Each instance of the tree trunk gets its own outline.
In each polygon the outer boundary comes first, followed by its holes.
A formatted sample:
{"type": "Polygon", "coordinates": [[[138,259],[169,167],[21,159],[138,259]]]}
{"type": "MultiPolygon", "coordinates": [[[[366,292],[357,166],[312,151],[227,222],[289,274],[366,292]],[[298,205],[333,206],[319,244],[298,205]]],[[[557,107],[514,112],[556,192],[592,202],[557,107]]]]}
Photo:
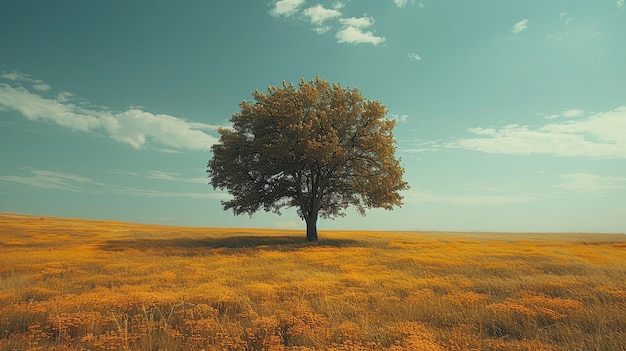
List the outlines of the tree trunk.
{"type": "Polygon", "coordinates": [[[317,211],[315,211],[305,218],[307,229],[306,233],[306,237],[308,241],[318,241],[317,230],[316,223],[317,225],[317,211]]]}

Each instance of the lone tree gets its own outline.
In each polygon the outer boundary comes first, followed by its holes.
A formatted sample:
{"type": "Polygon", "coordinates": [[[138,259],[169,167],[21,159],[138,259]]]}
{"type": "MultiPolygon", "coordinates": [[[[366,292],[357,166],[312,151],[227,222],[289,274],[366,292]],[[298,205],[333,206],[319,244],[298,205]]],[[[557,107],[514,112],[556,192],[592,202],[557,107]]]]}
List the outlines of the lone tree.
{"type": "Polygon", "coordinates": [[[299,216],[307,222],[306,238],[310,241],[318,240],[316,224],[318,217],[331,218],[344,215],[343,211],[352,204],[364,217],[366,208],[383,208],[389,210],[402,204],[402,197],[398,192],[410,188],[402,178],[404,170],[394,156],[396,143],[392,131],[396,121],[385,118],[386,108],[378,101],[367,101],[356,88],[348,89],[318,78],[307,83],[303,78],[297,87],[283,82],[281,87],[270,86],[267,93],[256,91],[252,94],[255,101],[243,101],[240,105],[241,111],[231,116],[232,128],[219,128],[220,141],[212,147],[213,157],[208,163],[209,183],[216,189],[226,189],[234,198],[222,202],[224,209],[232,209],[236,215],[246,213],[251,215],[261,209],[279,214],[283,207],[297,207],[299,216]]]}

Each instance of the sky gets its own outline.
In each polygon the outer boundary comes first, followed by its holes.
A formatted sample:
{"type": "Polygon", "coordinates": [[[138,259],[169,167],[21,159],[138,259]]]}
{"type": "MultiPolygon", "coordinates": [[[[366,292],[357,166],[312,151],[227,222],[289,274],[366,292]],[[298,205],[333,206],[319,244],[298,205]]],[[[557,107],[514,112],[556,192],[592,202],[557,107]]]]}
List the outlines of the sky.
{"type": "Polygon", "coordinates": [[[211,227],[306,228],[294,210],[284,211],[282,216],[260,212],[251,217],[223,211],[220,203],[229,195],[208,185],[206,166],[212,155],[209,148],[219,140],[218,128],[227,127],[241,100],[252,100],[251,92],[288,82],[321,78],[360,90],[367,99],[381,101],[396,124],[397,153],[411,189],[402,193],[405,205],[392,211],[373,209],[364,218],[350,208],[343,218],[318,221],[318,229],[550,232],[626,232],[626,6],[623,0],[557,0],[551,1],[365,0],[150,1],[28,1],[3,1],[0,18],[0,212],[211,227]]]}

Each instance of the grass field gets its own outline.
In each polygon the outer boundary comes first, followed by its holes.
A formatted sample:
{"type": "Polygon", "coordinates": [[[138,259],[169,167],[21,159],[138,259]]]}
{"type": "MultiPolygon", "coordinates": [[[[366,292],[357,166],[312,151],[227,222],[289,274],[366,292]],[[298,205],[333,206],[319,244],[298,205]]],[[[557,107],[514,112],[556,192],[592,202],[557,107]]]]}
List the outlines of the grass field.
{"type": "Polygon", "coordinates": [[[529,234],[321,231],[319,243],[306,243],[303,231],[173,227],[0,214],[0,350],[465,350],[626,350],[626,236],[601,234],[529,234]]]}

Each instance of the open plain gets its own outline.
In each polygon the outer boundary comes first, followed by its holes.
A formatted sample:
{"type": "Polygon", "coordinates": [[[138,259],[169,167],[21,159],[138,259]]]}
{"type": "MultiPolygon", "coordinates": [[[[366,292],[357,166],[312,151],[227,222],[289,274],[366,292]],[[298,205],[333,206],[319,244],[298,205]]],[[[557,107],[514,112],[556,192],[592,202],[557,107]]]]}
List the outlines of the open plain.
{"type": "Polygon", "coordinates": [[[0,214],[0,350],[433,350],[622,350],[626,348],[626,235],[617,234],[550,234],[320,231],[320,242],[306,243],[303,231],[252,229],[177,227],[6,214],[0,214]]]}

